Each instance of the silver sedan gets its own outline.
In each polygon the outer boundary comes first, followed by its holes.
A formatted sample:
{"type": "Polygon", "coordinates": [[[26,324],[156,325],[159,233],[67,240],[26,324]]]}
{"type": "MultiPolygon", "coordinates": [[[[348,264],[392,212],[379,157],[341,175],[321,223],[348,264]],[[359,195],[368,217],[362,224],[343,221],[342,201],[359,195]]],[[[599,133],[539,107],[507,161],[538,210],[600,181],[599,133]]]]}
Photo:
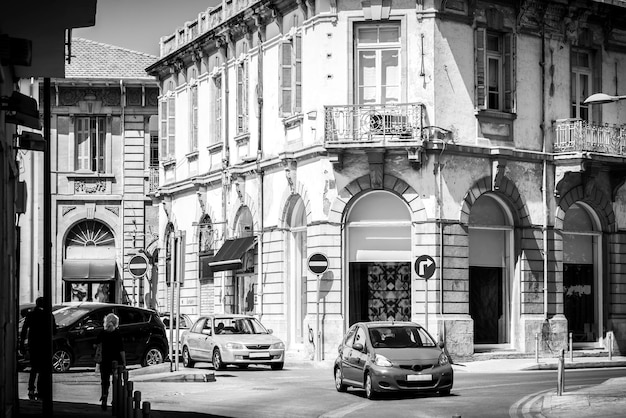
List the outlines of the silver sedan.
{"type": "Polygon", "coordinates": [[[269,365],[274,370],[281,370],[284,365],[284,343],[278,338],[272,335],[272,330],[264,327],[255,317],[247,315],[222,314],[222,315],[201,316],[190,329],[181,334],[181,339],[184,367],[192,367],[197,362],[203,361],[212,362],[215,370],[222,370],[228,365],[235,365],[244,368],[251,364],[262,364],[269,365]]]}

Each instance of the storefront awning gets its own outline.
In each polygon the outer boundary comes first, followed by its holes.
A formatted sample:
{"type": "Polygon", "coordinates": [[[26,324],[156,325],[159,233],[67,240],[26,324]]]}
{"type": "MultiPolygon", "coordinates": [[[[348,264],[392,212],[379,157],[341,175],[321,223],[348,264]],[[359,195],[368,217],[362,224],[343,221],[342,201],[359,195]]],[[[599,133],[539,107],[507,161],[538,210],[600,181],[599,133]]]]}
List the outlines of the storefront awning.
{"type": "Polygon", "coordinates": [[[78,260],[66,259],[63,263],[63,280],[67,282],[81,282],[94,281],[98,282],[115,280],[116,274],[116,262],[114,259],[78,260]]]}
{"type": "Polygon", "coordinates": [[[255,237],[248,237],[226,240],[218,252],[213,259],[208,265],[213,272],[229,270],[237,270],[243,266],[243,256],[255,243],[255,237]]]}

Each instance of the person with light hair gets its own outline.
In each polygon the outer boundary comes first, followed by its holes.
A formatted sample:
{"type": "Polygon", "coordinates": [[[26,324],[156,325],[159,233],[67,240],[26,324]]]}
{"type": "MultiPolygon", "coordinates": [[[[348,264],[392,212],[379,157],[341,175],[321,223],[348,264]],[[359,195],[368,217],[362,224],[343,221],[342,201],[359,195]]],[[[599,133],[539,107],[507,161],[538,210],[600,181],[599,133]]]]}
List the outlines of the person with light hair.
{"type": "Polygon", "coordinates": [[[107,410],[107,402],[111,376],[113,372],[113,362],[116,361],[121,366],[125,367],[126,363],[125,353],[121,334],[119,330],[119,319],[114,313],[108,313],[104,319],[104,328],[97,337],[96,343],[101,345],[101,349],[102,357],[100,365],[101,381],[101,406],[102,410],[107,410]]]}

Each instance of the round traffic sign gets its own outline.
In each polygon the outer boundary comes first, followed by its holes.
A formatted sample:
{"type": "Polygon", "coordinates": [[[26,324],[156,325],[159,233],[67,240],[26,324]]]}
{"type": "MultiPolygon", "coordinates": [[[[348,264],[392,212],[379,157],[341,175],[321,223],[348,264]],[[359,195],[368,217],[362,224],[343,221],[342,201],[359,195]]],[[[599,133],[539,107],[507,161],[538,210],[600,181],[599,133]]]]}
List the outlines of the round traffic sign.
{"type": "Polygon", "coordinates": [[[434,260],[431,256],[427,255],[421,255],[416,259],[414,267],[416,273],[419,277],[427,280],[432,277],[434,273],[436,268],[436,264],[434,260]]]}
{"type": "Polygon", "coordinates": [[[148,267],[148,261],[144,254],[137,254],[130,258],[128,265],[128,270],[131,275],[136,278],[141,278],[146,274],[148,267]]]}
{"type": "Polygon", "coordinates": [[[323,274],[327,270],[328,266],[328,258],[324,254],[318,253],[314,253],[309,257],[308,262],[308,266],[310,271],[316,274],[323,274]]]}

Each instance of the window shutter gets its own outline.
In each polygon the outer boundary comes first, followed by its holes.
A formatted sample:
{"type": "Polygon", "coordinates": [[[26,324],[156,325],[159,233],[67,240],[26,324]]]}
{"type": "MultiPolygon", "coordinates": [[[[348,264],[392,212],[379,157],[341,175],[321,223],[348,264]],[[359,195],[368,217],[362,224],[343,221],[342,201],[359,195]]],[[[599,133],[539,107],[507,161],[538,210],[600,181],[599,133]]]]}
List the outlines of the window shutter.
{"type": "Polygon", "coordinates": [[[174,158],[175,148],[175,96],[171,96],[168,100],[168,142],[167,157],[174,158]]]}
{"type": "Polygon", "coordinates": [[[167,121],[167,100],[163,99],[160,104],[160,149],[160,157],[164,158],[167,154],[167,142],[168,138],[167,121]]]}
{"type": "Polygon", "coordinates": [[[281,87],[281,98],[280,111],[283,116],[290,114],[292,110],[292,101],[291,103],[292,91],[291,87],[292,83],[292,44],[289,40],[282,43],[281,52],[281,64],[280,79],[279,83],[281,87]]]}
{"type": "Polygon", "coordinates": [[[297,113],[301,112],[302,106],[302,43],[302,37],[300,31],[294,36],[295,56],[295,98],[294,96],[295,103],[295,107],[294,111],[297,113]]]}
{"type": "Polygon", "coordinates": [[[486,28],[477,28],[475,32],[475,99],[476,107],[481,110],[486,110],[486,71],[485,67],[486,63],[486,28]]]}
{"type": "Polygon", "coordinates": [[[237,67],[237,120],[238,118],[237,127],[237,133],[243,132],[243,65],[239,64],[237,67]]]}
{"type": "Polygon", "coordinates": [[[503,36],[504,44],[504,110],[508,112],[515,112],[515,55],[515,37],[513,33],[508,33],[503,36]]]}
{"type": "Polygon", "coordinates": [[[79,117],[76,120],[76,170],[85,170],[89,169],[89,158],[90,154],[89,149],[89,118],[79,117]]]}

